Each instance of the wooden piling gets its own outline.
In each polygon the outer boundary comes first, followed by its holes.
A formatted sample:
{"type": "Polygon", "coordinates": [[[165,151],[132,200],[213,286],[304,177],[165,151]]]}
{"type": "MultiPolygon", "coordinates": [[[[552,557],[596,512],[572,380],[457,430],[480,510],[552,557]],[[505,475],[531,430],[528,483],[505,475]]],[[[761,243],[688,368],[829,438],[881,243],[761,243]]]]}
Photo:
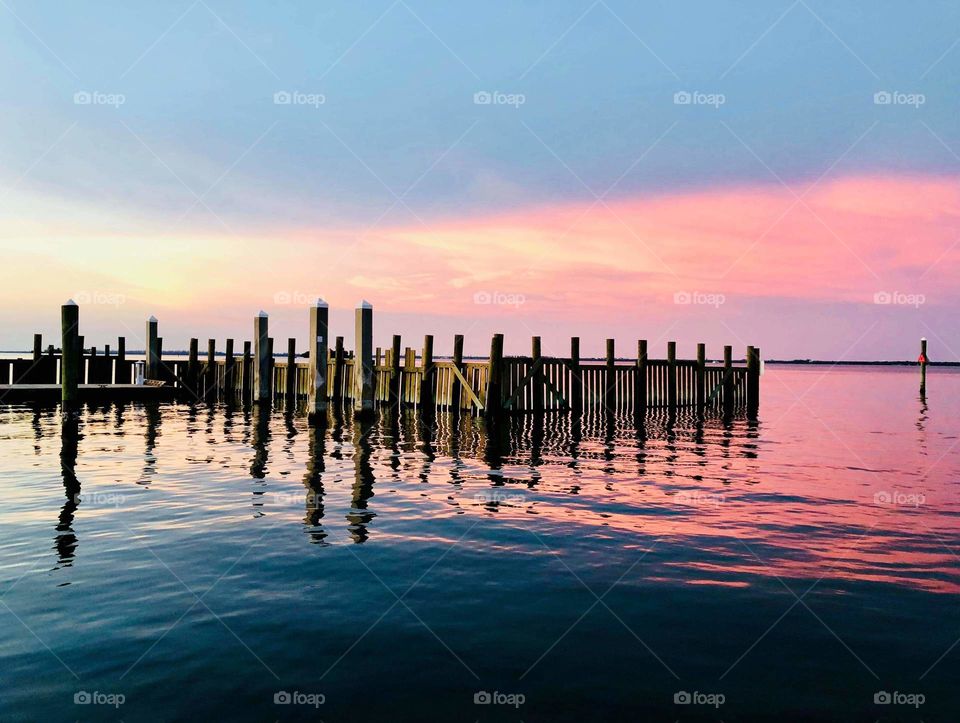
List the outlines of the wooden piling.
{"type": "Polygon", "coordinates": [[[706,356],[704,343],[697,343],[697,350],[695,388],[695,402],[698,413],[702,413],[704,409],[706,397],[706,356]]]}
{"type": "Polygon", "coordinates": [[[146,322],[145,370],[144,377],[148,380],[159,379],[159,369],[160,361],[157,347],[158,331],[158,320],[152,315],[146,322]]]}
{"type": "Polygon", "coordinates": [[[252,343],[249,341],[245,341],[243,346],[242,395],[244,399],[249,399],[252,394],[253,383],[252,354],[252,343]]]}
{"type": "Polygon", "coordinates": [[[615,411],[617,407],[617,391],[616,370],[615,339],[606,339],[606,355],[605,359],[606,365],[605,371],[604,404],[606,413],[611,413],[615,411]]]}
{"type": "Polygon", "coordinates": [[[355,416],[367,417],[373,414],[374,402],[373,337],[373,306],[364,299],[355,310],[354,402],[354,408],[355,416]]]}
{"type": "Polygon", "coordinates": [[[344,375],[345,366],[344,339],[342,336],[337,336],[335,340],[334,367],[334,390],[333,397],[339,407],[342,403],[345,390],[344,375]]]}
{"type": "Polygon", "coordinates": [[[926,379],[928,359],[927,356],[927,340],[925,337],[921,339],[921,350],[918,360],[920,367],[921,378],[920,387],[920,395],[924,397],[926,390],[926,379]]]}
{"type": "MultiPolygon", "coordinates": [[[[453,353],[453,364],[462,377],[464,372],[463,357],[464,336],[459,334],[454,336],[453,353]]],[[[459,378],[452,379],[450,406],[454,413],[459,414],[460,410],[463,390],[459,378]]]]}
{"type": "Polygon", "coordinates": [[[502,411],[502,382],[503,334],[495,334],[492,339],[490,357],[488,363],[488,381],[485,408],[488,415],[496,415],[502,411]]]}
{"type": "Polygon", "coordinates": [[[648,365],[648,342],[644,338],[638,341],[637,361],[636,366],[634,390],[634,407],[635,415],[639,418],[644,418],[646,414],[648,403],[647,383],[648,365]]]}
{"type": "Polygon", "coordinates": [[[398,409],[400,405],[402,386],[401,355],[401,335],[393,335],[392,340],[392,345],[390,353],[390,362],[391,368],[390,375],[389,402],[392,408],[398,409]]]}
{"type": "Polygon", "coordinates": [[[583,410],[583,385],[582,372],[580,364],[580,341],[579,337],[571,337],[571,347],[569,365],[571,380],[571,384],[570,401],[572,410],[578,414],[583,410]]]}
{"type": "Polygon", "coordinates": [[[732,368],[732,346],[725,344],[723,361],[724,367],[724,371],[722,393],[722,398],[724,414],[728,415],[732,413],[734,405],[734,380],[732,368]]]}
{"type": "Polygon", "coordinates": [[[234,354],[234,341],[231,337],[225,340],[225,355],[223,384],[224,396],[228,402],[232,401],[236,392],[236,385],[235,376],[236,366],[234,354]]]}
{"type": "Polygon", "coordinates": [[[296,378],[297,374],[296,359],[296,338],[288,338],[287,365],[285,391],[285,395],[288,402],[296,400],[296,378]]]}
{"type": "Polygon", "coordinates": [[[122,363],[126,361],[125,337],[122,336],[118,337],[117,352],[117,361],[122,363]]]}
{"type": "Polygon", "coordinates": [[[208,345],[206,365],[204,375],[204,396],[209,397],[216,394],[217,373],[216,362],[216,339],[208,339],[208,345]]]}
{"type": "Polygon", "coordinates": [[[36,333],[33,338],[33,361],[36,362],[40,360],[42,355],[42,334],[36,333]]]}
{"type": "Polygon", "coordinates": [[[186,381],[186,385],[192,394],[199,396],[199,372],[198,349],[198,338],[191,338],[189,342],[189,348],[186,381]]]}
{"type": "Polygon", "coordinates": [[[79,360],[80,352],[78,328],[79,330],[79,306],[71,299],[61,307],[61,330],[62,334],[61,347],[62,351],[61,372],[62,402],[70,404],[76,403],[78,397],[79,360]]]}
{"type": "Polygon", "coordinates": [[[262,309],[254,319],[254,362],[253,401],[258,402],[269,403],[272,399],[272,389],[270,369],[271,363],[268,322],[268,315],[262,309]]]}
{"type": "Polygon", "coordinates": [[[668,375],[667,384],[667,399],[670,416],[676,415],[677,405],[677,377],[676,354],[676,341],[669,341],[667,348],[668,375]]]}
{"type": "Polygon", "coordinates": [[[422,410],[428,413],[434,411],[435,405],[434,385],[435,381],[435,367],[433,357],[433,344],[434,340],[432,335],[425,335],[421,358],[422,372],[419,405],[422,410]]]}
{"type": "Polygon", "coordinates": [[[760,351],[759,347],[747,346],[747,413],[749,418],[755,418],[759,405],[759,385],[760,363],[760,351]]]}
{"type": "Polygon", "coordinates": [[[531,340],[530,393],[531,405],[532,411],[536,414],[543,414],[545,407],[545,390],[544,377],[542,371],[543,366],[541,337],[537,336],[533,336],[531,340]]]}
{"type": "Polygon", "coordinates": [[[316,303],[309,308],[309,328],[310,334],[308,342],[309,359],[308,414],[315,421],[325,421],[327,417],[328,397],[327,381],[328,371],[328,304],[322,299],[317,299],[316,303]]]}

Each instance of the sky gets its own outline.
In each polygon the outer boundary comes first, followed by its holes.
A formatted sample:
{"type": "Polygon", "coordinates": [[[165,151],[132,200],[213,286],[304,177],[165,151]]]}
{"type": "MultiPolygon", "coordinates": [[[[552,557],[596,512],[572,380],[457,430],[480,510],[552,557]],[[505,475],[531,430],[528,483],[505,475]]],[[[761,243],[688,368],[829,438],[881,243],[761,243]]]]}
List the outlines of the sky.
{"type": "Polygon", "coordinates": [[[375,306],[375,344],[387,347],[394,332],[412,347],[432,332],[438,354],[449,353],[454,333],[465,334],[467,354],[484,354],[494,332],[505,333],[507,353],[523,353],[540,334],[545,355],[566,355],[570,336],[580,336],[583,355],[600,355],[609,336],[622,356],[634,355],[638,338],[648,339],[655,357],[674,339],[684,357],[705,341],[709,357],[721,356],[723,344],[760,346],[766,359],[913,359],[924,336],[933,360],[960,360],[960,131],[959,127],[960,5],[951,2],[701,1],[558,0],[469,3],[420,0],[349,2],[182,0],[156,3],[1,0],[0,19],[0,349],[27,349],[35,332],[57,343],[60,305],[71,298],[79,302],[85,343],[101,346],[126,335],[128,348],[141,348],[146,317],[157,316],[165,349],[186,349],[189,337],[249,340],[257,311],[268,311],[273,337],[307,339],[307,306],[322,295],[331,305],[332,333],[353,341],[352,309],[364,298],[375,306]]]}

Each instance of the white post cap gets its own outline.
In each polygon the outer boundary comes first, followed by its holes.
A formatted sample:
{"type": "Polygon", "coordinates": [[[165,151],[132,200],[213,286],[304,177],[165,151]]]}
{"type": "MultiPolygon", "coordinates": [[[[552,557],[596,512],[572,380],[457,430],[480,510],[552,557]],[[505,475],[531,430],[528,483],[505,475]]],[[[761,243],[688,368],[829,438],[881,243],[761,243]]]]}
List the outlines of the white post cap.
{"type": "Polygon", "coordinates": [[[148,320],[148,322],[153,323],[157,323],[158,320],[157,319],[155,316],[151,315],[148,320]]]}
{"type": "Polygon", "coordinates": [[[257,316],[260,318],[268,318],[268,314],[263,310],[260,310],[257,316]]]}
{"type": "Polygon", "coordinates": [[[73,299],[69,299],[64,305],[65,306],[77,306],[77,304],[73,299]]]}
{"type": "Polygon", "coordinates": [[[318,298],[315,304],[317,308],[328,308],[328,303],[322,298],[318,298]]]}
{"type": "Polygon", "coordinates": [[[357,308],[362,309],[371,309],[373,308],[371,303],[364,299],[362,300],[361,300],[357,308]]]}

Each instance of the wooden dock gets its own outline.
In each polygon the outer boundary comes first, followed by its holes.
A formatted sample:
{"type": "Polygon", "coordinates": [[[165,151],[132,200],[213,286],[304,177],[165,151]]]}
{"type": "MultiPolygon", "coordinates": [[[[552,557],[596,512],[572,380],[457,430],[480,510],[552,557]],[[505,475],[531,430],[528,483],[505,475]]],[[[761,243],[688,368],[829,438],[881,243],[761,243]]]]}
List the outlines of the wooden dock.
{"type": "Polygon", "coordinates": [[[43,354],[41,335],[35,335],[33,359],[0,360],[0,402],[56,399],[62,391],[64,400],[158,399],[170,397],[199,400],[221,398],[260,402],[307,399],[309,413],[323,416],[328,407],[352,408],[360,415],[379,407],[413,407],[425,412],[441,409],[483,415],[576,412],[599,406],[612,413],[632,412],[642,416],[649,408],[674,412],[679,409],[737,411],[755,415],[759,405],[760,349],[748,346],[745,363],[734,363],[731,346],[724,346],[722,360],[707,361],[705,344],[698,344],[696,359],[676,359],[676,342],[668,342],[664,358],[650,358],[646,340],[638,340],[635,357],[617,357],[614,340],[607,340],[604,360],[581,359],[579,338],[571,338],[569,357],[542,356],[540,337],[532,337],[530,356],[503,355],[503,335],[494,335],[487,359],[464,359],[462,335],[453,337],[450,356],[436,357],[433,336],[427,334],[419,350],[401,345],[401,337],[394,334],[390,348],[372,348],[373,312],[369,305],[358,307],[355,350],[347,350],[342,336],[327,348],[327,305],[320,303],[310,309],[312,349],[297,351],[295,339],[288,339],[286,354],[277,359],[264,311],[254,319],[254,342],[242,342],[242,353],[232,339],[226,339],[221,354],[214,339],[208,340],[205,358],[199,356],[199,339],[191,339],[188,357],[164,355],[156,318],[148,320],[146,360],[140,363],[126,358],[124,337],[119,337],[116,354],[83,348],[83,337],[68,338],[77,331],[76,308],[65,305],[64,350],[76,346],[74,365],[64,365],[63,354],[50,347],[43,354]],[[139,363],[148,384],[134,383],[139,363]],[[309,357],[311,350],[325,363],[315,365],[309,357]],[[65,382],[62,370],[72,368],[65,382]],[[66,389],[75,380],[76,391],[66,389]]]}

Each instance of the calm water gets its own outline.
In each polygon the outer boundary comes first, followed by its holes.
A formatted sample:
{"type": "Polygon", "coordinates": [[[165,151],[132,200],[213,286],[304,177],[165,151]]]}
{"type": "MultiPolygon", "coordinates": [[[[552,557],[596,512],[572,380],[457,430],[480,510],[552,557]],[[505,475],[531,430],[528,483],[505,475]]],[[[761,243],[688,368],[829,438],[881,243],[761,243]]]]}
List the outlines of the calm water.
{"type": "Polygon", "coordinates": [[[640,435],[630,419],[550,419],[491,430],[480,420],[381,418],[363,427],[347,421],[318,432],[300,415],[180,404],[89,408],[65,422],[58,408],[0,407],[0,720],[376,720],[503,721],[824,719],[829,720],[955,720],[960,712],[960,414],[960,373],[932,369],[926,404],[918,398],[915,369],[766,367],[760,423],[651,419],[640,435]],[[895,700],[886,706],[873,701],[882,690],[895,700]],[[491,704],[474,703],[481,690],[495,698],[491,704]],[[86,705],[73,702],[83,691],[96,700],[86,705]]]}

